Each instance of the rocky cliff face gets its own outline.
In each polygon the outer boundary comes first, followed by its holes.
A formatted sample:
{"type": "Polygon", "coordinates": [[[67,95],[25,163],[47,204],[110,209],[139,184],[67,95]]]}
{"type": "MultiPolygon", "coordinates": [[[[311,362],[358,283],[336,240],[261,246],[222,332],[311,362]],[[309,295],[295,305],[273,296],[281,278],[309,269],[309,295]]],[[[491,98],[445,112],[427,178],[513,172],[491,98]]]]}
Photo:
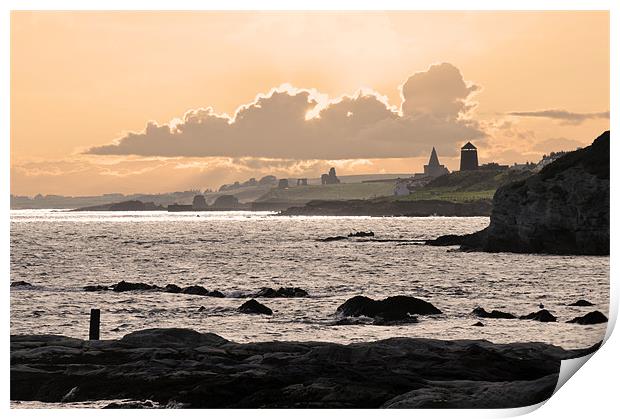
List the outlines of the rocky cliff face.
{"type": "Polygon", "coordinates": [[[608,130],[600,136],[588,147],[568,154],[545,167],[541,172],[524,180],[508,184],[498,189],[494,197],[490,225],[485,230],[468,236],[439,238],[433,244],[461,244],[463,249],[501,252],[601,255],[609,255],[610,226],[609,222],[610,202],[609,150],[610,134],[608,130]]]}

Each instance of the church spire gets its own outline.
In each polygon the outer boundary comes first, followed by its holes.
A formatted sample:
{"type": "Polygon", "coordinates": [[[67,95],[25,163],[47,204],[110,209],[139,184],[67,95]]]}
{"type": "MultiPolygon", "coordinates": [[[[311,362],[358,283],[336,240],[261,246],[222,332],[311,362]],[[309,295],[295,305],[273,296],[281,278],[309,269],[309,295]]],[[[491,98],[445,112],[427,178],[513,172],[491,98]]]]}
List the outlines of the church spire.
{"type": "Polygon", "coordinates": [[[440,165],[436,151],[434,147],[433,146],[429,161],[428,166],[431,167],[436,167],[440,166],[440,165]]]}

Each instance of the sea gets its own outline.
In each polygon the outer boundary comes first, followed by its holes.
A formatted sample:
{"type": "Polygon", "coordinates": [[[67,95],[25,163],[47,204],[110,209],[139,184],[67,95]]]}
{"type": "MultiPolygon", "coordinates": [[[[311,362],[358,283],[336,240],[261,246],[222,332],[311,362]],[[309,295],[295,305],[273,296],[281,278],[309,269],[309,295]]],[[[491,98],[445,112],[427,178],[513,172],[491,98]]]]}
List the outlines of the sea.
{"type": "Polygon", "coordinates": [[[607,324],[584,326],[565,322],[595,309],[608,313],[609,295],[609,257],[462,252],[453,247],[421,246],[420,241],[446,234],[474,233],[488,225],[489,217],[286,217],[267,212],[79,212],[63,210],[15,210],[11,211],[10,281],[27,281],[32,287],[12,287],[10,293],[10,334],[55,334],[87,339],[90,309],[101,309],[101,339],[115,339],[141,329],[179,327],[214,333],[236,342],[269,341],[329,341],[343,343],[378,340],[399,336],[445,339],[484,339],[498,343],[539,341],[569,348],[587,348],[603,339],[607,324]],[[436,316],[420,316],[417,324],[375,325],[366,317],[343,322],[336,313],[337,307],[356,294],[378,299],[398,295],[413,296],[432,303],[444,313],[436,316]],[[224,293],[225,298],[157,292],[85,292],[84,285],[112,285],[122,280],[159,285],[198,285],[224,293]],[[236,309],[261,287],[290,287],[301,287],[309,293],[309,298],[257,298],[275,313],[271,316],[242,314],[236,309]],[[559,319],[554,324],[527,320],[479,319],[471,314],[477,306],[523,315],[538,311],[541,304],[559,319]],[[371,230],[375,236],[326,242],[318,239],[371,230]],[[594,303],[593,307],[567,306],[580,298],[594,303]],[[472,326],[480,320],[485,327],[472,326]]]}

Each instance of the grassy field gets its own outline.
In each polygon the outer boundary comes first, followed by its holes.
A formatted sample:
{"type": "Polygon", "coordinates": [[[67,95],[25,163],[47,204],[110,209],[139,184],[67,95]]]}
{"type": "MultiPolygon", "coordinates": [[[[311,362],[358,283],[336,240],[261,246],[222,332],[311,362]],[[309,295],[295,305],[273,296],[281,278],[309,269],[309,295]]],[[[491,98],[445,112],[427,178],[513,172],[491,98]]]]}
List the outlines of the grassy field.
{"type": "Polygon", "coordinates": [[[453,188],[445,187],[447,188],[425,188],[406,196],[401,196],[390,198],[399,201],[437,200],[456,202],[467,202],[485,199],[491,200],[496,190],[497,189],[491,189],[476,191],[464,191],[456,190],[453,188]]]}
{"type": "Polygon", "coordinates": [[[525,172],[490,170],[481,170],[472,172],[455,172],[440,177],[423,187],[406,196],[394,196],[394,182],[346,183],[331,185],[292,186],[286,189],[273,188],[259,198],[256,202],[282,202],[305,203],[312,200],[337,200],[370,199],[406,201],[429,200],[439,200],[455,202],[465,202],[486,199],[491,200],[497,188],[506,183],[522,179],[530,175],[529,171],[525,172]]]}
{"type": "Polygon", "coordinates": [[[531,175],[530,172],[517,171],[483,170],[471,172],[456,172],[445,175],[435,179],[426,186],[415,191],[411,194],[406,196],[401,196],[390,198],[395,200],[404,201],[427,200],[431,199],[444,200],[454,202],[461,202],[474,201],[482,199],[492,199],[495,192],[501,185],[523,179],[531,175]]]}
{"type": "Polygon", "coordinates": [[[257,202],[297,202],[301,203],[313,200],[339,200],[362,199],[370,199],[389,196],[393,195],[394,185],[392,182],[373,182],[371,183],[345,183],[330,185],[292,186],[286,189],[280,189],[274,188],[258,199],[257,202]]]}

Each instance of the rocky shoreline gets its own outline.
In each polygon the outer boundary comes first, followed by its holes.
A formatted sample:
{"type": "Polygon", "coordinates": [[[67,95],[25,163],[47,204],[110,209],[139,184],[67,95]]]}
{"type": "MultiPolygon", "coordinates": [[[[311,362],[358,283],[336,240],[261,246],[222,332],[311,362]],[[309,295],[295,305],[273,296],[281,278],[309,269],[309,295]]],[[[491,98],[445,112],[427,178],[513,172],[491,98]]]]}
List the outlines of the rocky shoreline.
{"type": "Polygon", "coordinates": [[[569,153],[543,168],[541,172],[526,179],[499,187],[494,197],[490,223],[487,228],[476,233],[461,236],[450,235],[427,241],[430,246],[460,245],[462,250],[494,252],[539,253],[569,255],[610,255],[610,131],[605,131],[588,147],[569,153]]]}
{"type": "Polygon", "coordinates": [[[481,200],[470,202],[463,202],[459,203],[439,200],[399,201],[380,199],[375,200],[349,200],[337,201],[319,200],[311,201],[303,206],[292,206],[282,211],[277,215],[284,216],[373,216],[377,217],[388,216],[406,216],[413,217],[436,216],[490,216],[493,204],[488,200],[481,200]]]}
{"type": "MultiPolygon", "coordinates": [[[[148,329],[129,334],[118,340],[87,341],[63,336],[39,335],[11,335],[11,364],[10,389],[12,401],[77,402],[91,400],[153,400],[157,406],[202,408],[505,408],[532,405],[550,397],[556,385],[561,360],[583,356],[597,349],[598,345],[582,350],[568,350],[542,343],[495,344],[482,340],[464,340],[446,341],[430,339],[398,338],[344,345],[325,342],[268,342],[239,344],[210,333],[201,333],[188,329],[148,329]]],[[[149,403],[137,403],[134,407],[149,406],[149,403]]]]}

